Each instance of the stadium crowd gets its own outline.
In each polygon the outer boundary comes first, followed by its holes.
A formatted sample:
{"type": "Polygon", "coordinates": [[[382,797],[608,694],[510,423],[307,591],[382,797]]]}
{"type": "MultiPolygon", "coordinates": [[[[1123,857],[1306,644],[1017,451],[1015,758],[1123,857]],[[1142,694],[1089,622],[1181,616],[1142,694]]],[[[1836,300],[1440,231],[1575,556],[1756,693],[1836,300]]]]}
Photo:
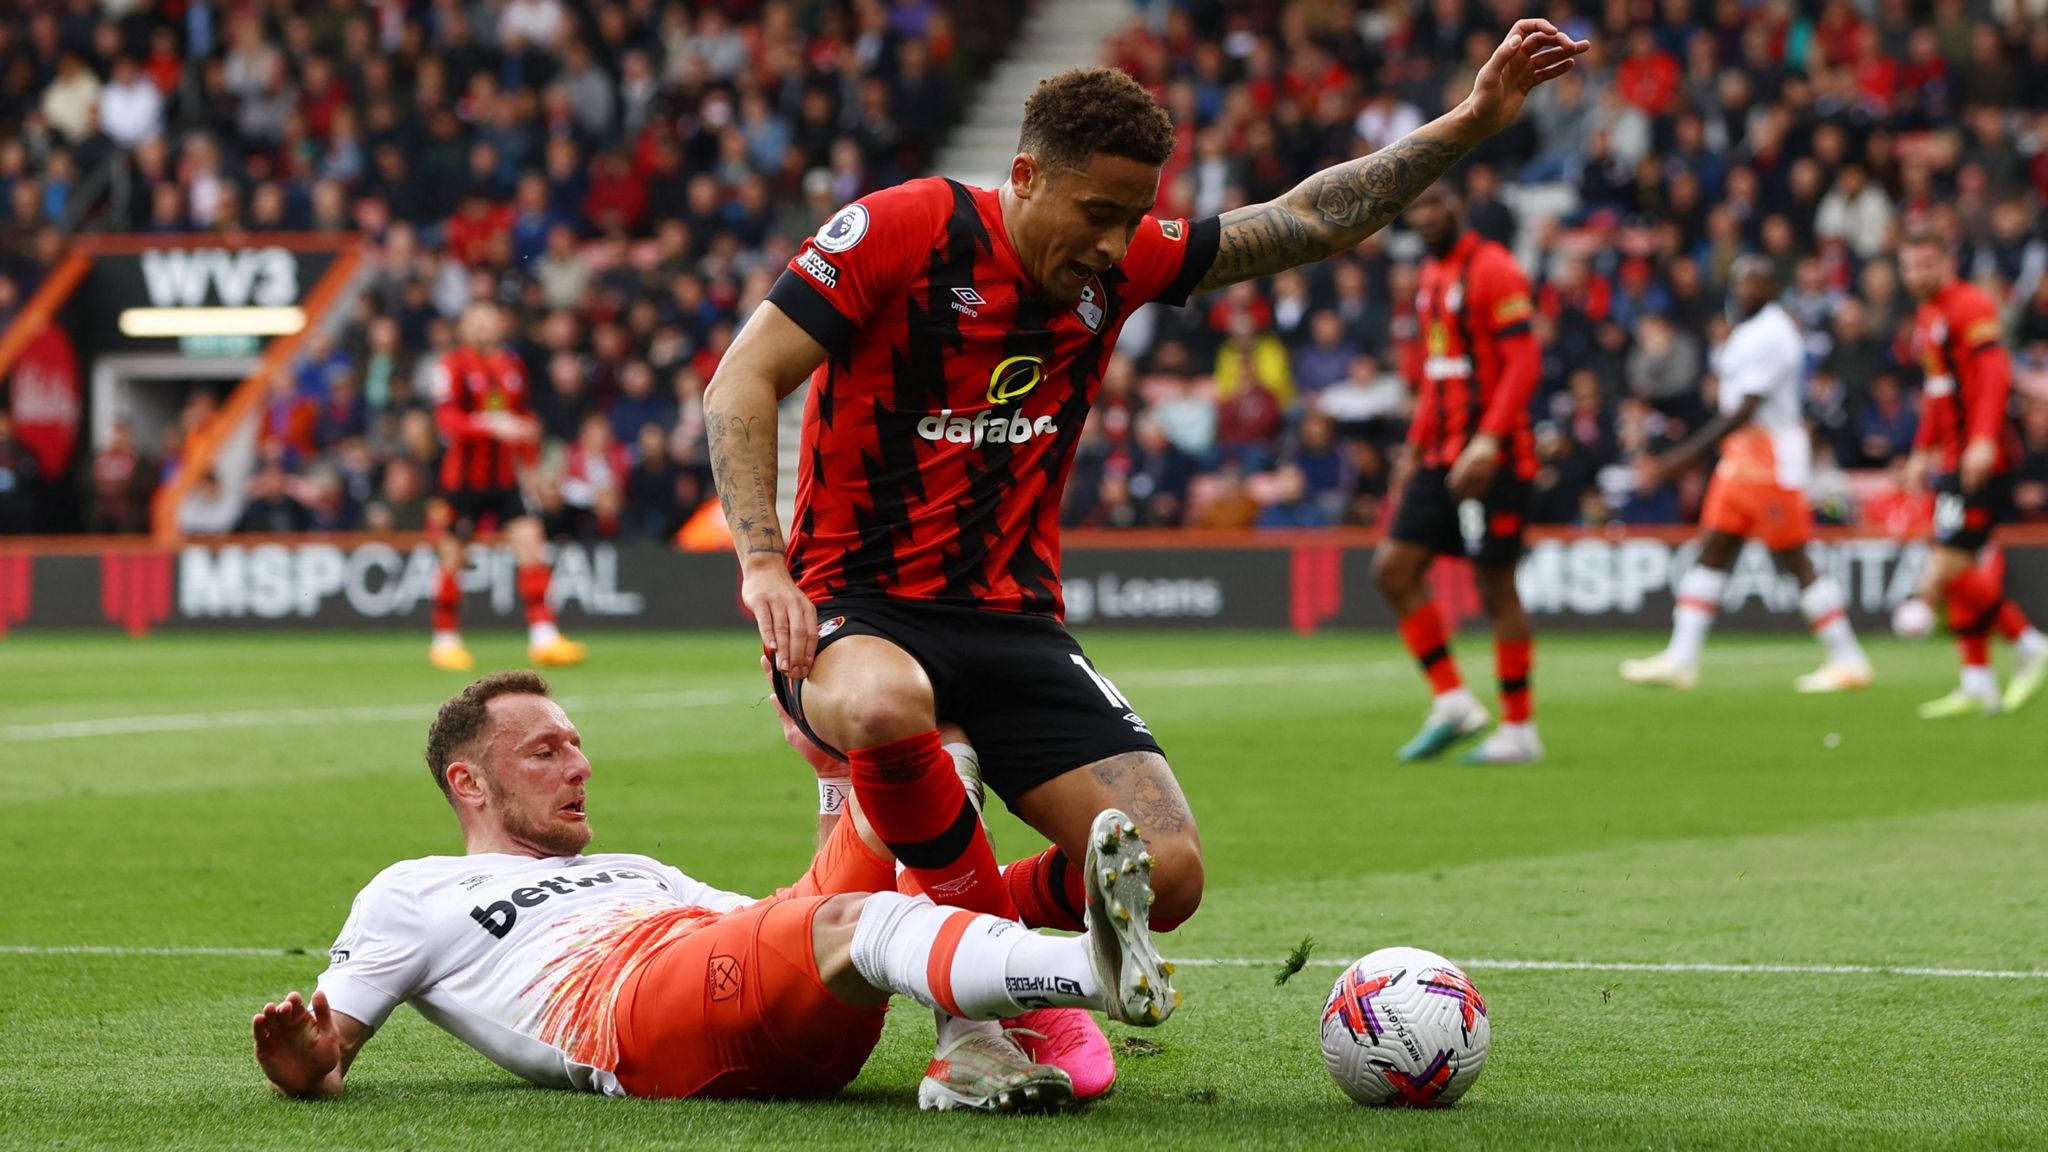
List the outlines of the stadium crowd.
{"type": "MultiPolygon", "coordinates": [[[[421,527],[437,454],[429,381],[464,305],[485,298],[510,309],[547,439],[538,493],[553,533],[667,538],[710,493],[699,396],[721,353],[804,237],[846,200],[925,170],[949,120],[1014,29],[1021,8],[949,0],[468,0],[219,4],[196,0],[70,0],[17,6],[0,32],[0,324],[35,290],[83,208],[96,230],[344,231],[369,235],[376,268],[355,309],[268,384],[258,472],[240,496],[202,477],[179,516],[188,532],[421,527]],[[125,166],[124,196],[85,200],[106,164],[125,166]]],[[[2048,518],[2048,22],[2022,2],[1561,0],[1543,13],[1595,47],[1575,74],[1538,92],[1521,121],[1457,170],[1472,228],[1517,249],[1535,282],[1544,371],[1535,401],[1541,459],[1535,519],[1555,523],[1670,523],[1696,515],[1699,477],[1644,491],[1631,464],[1682,437],[1712,406],[1711,350],[1723,334],[1728,265],[1744,250],[1768,255],[1809,338],[1817,509],[1826,518],[1904,528],[1926,513],[1886,478],[1911,447],[1921,380],[1906,348],[1912,313],[1889,254],[1905,228],[1932,227],[1952,238],[1963,269],[2005,301],[2024,412],[2023,513],[2048,518]]],[[[1344,257],[1133,319],[1106,377],[1063,512],[1077,526],[1380,524],[1410,405],[1417,243],[1393,228],[1344,257]]],[[[1279,194],[1305,173],[1390,143],[1460,95],[1521,3],[1210,2],[1147,4],[1104,55],[1153,88],[1173,114],[1181,144],[1163,179],[1159,215],[1203,216],[1279,194]]],[[[90,528],[141,530],[149,497],[219,398],[198,390],[164,444],[139,445],[123,430],[96,452],[86,479],[90,528]]],[[[0,532],[34,527],[34,472],[0,415],[0,532]]]]}

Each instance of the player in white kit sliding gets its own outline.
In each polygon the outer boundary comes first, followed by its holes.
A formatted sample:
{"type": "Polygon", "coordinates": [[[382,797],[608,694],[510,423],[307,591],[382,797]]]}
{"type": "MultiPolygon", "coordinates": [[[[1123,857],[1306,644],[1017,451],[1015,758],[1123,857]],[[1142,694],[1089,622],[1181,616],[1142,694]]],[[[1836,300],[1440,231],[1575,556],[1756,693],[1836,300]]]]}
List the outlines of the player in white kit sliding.
{"type": "Polygon", "coordinates": [[[1622,662],[1621,677],[1633,683],[1688,689],[1697,684],[1699,656],[1733,566],[1746,539],[1763,541],[1778,569],[1798,579],[1802,612],[1828,654],[1822,667],[1796,680],[1801,693],[1826,693],[1868,687],[1872,671],[1846,617],[1844,597],[1836,581],[1817,572],[1806,550],[1814,529],[1806,492],[1811,470],[1811,444],[1801,416],[1800,388],[1805,355],[1798,323],[1774,300],[1776,287],[1769,262],[1754,256],[1739,259],[1731,271],[1731,298],[1737,322],[1714,359],[1714,370],[1719,383],[1719,413],[1673,451],[1638,467],[1644,486],[1658,486],[1719,446],[1723,449],[1703,503],[1698,561],[1678,581],[1672,636],[1666,650],[1652,657],[1622,662]]]}

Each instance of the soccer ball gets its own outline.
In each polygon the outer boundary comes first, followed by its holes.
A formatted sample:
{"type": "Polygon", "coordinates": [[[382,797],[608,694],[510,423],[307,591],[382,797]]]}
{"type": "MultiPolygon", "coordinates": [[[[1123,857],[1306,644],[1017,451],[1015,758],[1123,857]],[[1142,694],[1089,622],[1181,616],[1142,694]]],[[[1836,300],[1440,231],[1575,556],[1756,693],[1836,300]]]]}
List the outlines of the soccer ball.
{"type": "Polygon", "coordinates": [[[1923,639],[1932,631],[1935,621],[1933,610],[1923,601],[1917,598],[1903,600],[1895,607],[1892,617],[1892,627],[1898,637],[1909,640],[1923,639]]]}
{"type": "Polygon", "coordinates": [[[1321,1043],[1326,1065],[1339,1087],[1361,1104],[1400,1107],[1447,1107],[1459,1099],[1480,1076],[1491,1034],[1484,1000],[1462,970],[1441,956],[1418,948],[1394,947],[1377,950],[1354,963],[1338,978],[1321,1016],[1321,1043]]]}

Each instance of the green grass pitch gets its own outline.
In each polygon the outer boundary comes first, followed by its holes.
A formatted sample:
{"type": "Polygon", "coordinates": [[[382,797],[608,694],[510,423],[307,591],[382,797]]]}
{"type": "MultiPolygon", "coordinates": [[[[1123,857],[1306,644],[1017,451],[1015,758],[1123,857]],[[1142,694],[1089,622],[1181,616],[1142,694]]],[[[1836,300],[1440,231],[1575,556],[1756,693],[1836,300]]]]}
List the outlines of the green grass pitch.
{"type": "MultiPolygon", "coordinates": [[[[1806,639],[1716,638],[1698,691],[1676,696],[1622,686],[1613,665],[1655,647],[1648,639],[1544,638],[1535,678],[1549,761],[1530,768],[1396,767],[1391,754],[1417,723],[1425,693],[1390,637],[1094,635],[1090,652],[1160,734],[1200,817],[1210,880],[1203,912],[1167,943],[1173,956],[1226,963],[1184,968],[1185,1009],[1125,1057],[1116,1095],[1078,1116],[1026,1119],[919,1115],[913,1093],[931,1035],[924,1012],[899,1009],[865,1075],[839,1100],[805,1105],[617,1101],[532,1090],[403,1011],[358,1061],[345,1099],[318,1106],[273,1099],[249,1059],[248,1016],[267,998],[311,986],[354,891],[395,858],[457,849],[453,824],[419,760],[426,717],[461,681],[426,668],[424,637],[162,636],[146,640],[25,635],[0,641],[0,778],[7,871],[0,894],[0,1147],[445,1148],[1019,1148],[2042,1147],[2048,1140],[2048,757],[2048,705],[1997,720],[1920,723],[1911,706],[1949,688],[1954,666],[1946,645],[1874,645],[1879,685],[1847,698],[1797,698],[1788,686],[1818,655],[1806,639]],[[1337,962],[1398,942],[1466,959],[1493,1012],[1492,1062],[1464,1104],[1436,1115],[1366,1111],[1343,1099],[1321,1070],[1315,1024],[1337,962]],[[1751,966],[1739,971],[1527,969],[1527,961],[1751,966]],[[1768,965],[2019,971],[2003,976],[1755,970],[1768,965]],[[1313,966],[1282,988],[1272,972],[1302,936],[1318,941],[1313,966]]],[[[744,636],[595,636],[591,663],[555,676],[596,766],[590,805],[599,848],[651,853],[722,886],[764,892],[795,877],[807,859],[815,797],[807,769],[782,747],[744,636]]],[[[1020,856],[1041,842],[1005,815],[993,823],[1000,857],[1020,856]]],[[[510,635],[479,639],[485,668],[523,655],[510,635]]],[[[1459,647],[1483,694],[1491,655],[1480,636],[1459,647]]]]}

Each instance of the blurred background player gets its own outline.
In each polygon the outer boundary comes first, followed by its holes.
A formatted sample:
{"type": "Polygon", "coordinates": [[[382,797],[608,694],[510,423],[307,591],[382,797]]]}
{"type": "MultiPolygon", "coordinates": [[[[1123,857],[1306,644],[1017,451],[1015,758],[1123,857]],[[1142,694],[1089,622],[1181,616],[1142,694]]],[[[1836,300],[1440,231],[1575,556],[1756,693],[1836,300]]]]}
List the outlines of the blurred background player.
{"type": "Polygon", "coordinates": [[[1918,305],[1912,347],[1926,374],[1922,418],[1907,467],[1908,485],[1923,487],[1931,476],[1936,497],[1933,548],[1919,596],[1921,610],[1944,602],[1963,665],[1958,689],[1919,708],[1922,718],[1946,718],[2015,710],[2031,700],[2048,676],[2048,641],[2004,594],[2002,578],[1979,560],[1995,526],[2009,514],[2020,439],[2008,409],[2013,376],[2012,360],[2003,346],[1996,303],[1978,287],[1958,279],[1950,252],[1939,235],[1921,230],[1909,237],[1901,252],[1901,278],[1918,305]],[[1990,633],[1995,629],[2013,646],[2018,666],[2002,698],[1989,658],[1990,633]]]}
{"type": "Polygon", "coordinates": [[[1777,284],[1768,258],[1746,254],[1731,266],[1731,307],[1735,324],[1714,360],[1719,411],[1690,438],[1663,456],[1645,459],[1638,467],[1640,490],[1653,491],[1724,445],[1703,505],[1698,559],[1679,580],[1670,643],[1658,656],[1622,662],[1620,675],[1632,683],[1689,689],[1697,683],[1699,658],[1732,569],[1747,538],[1762,541],[1778,569],[1799,581],[1801,610],[1827,653],[1823,667],[1795,681],[1801,693],[1826,693],[1868,687],[1872,671],[1848,621],[1842,592],[1834,580],[1817,572],[1806,549],[1813,536],[1813,518],[1806,492],[1811,476],[1811,441],[1802,421],[1801,392],[1805,356],[1804,337],[1795,319],[1776,301],[1777,284]]]}
{"type": "Polygon", "coordinates": [[[1408,434],[1411,466],[1388,537],[1374,553],[1373,579],[1399,620],[1399,632],[1436,694],[1421,732],[1397,753],[1403,762],[1430,758],[1486,728],[1490,716],[1463,682],[1449,646],[1448,629],[1424,582],[1438,555],[1469,558],[1482,605],[1493,625],[1503,723],[1463,759],[1473,763],[1524,763],[1542,757],[1529,681],[1533,660],[1533,631],[1515,586],[1531,480],[1537,469],[1528,405],[1541,370],[1527,278],[1506,247],[1467,229],[1455,193],[1435,186],[1417,198],[1406,214],[1430,252],[1420,272],[1416,317],[1424,342],[1415,415],[1408,434]]]}
{"type": "Polygon", "coordinates": [[[585,658],[585,646],[561,636],[547,599],[550,580],[541,523],[529,508],[521,486],[522,472],[533,463],[541,432],[531,407],[531,394],[521,360],[502,347],[505,325],[496,306],[480,302],[467,307],[459,321],[460,344],[445,356],[434,375],[436,421],[446,445],[440,468],[440,487],[430,512],[430,527],[436,535],[440,564],[434,600],[430,660],[436,668],[466,672],[476,665],[458,630],[464,545],[480,531],[500,531],[515,553],[517,588],[526,608],[530,660],[543,667],[576,664],[585,658]]]}

